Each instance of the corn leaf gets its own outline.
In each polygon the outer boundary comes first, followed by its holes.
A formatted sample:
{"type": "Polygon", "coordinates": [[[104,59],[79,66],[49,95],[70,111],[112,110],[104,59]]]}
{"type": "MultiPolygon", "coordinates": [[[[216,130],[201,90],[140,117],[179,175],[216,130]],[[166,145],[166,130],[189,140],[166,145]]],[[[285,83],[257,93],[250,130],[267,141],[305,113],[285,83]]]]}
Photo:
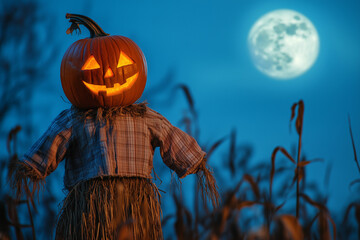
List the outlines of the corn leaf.
{"type": "Polygon", "coordinates": [[[289,234],[290,235],[290,239],[297,240],[302,240],[304,237],[303,231],[301,226],[299,222],[295,216],[289,215],[281,215],[279,216],[278,217],[279,221],[281,222],[289,234]]]}

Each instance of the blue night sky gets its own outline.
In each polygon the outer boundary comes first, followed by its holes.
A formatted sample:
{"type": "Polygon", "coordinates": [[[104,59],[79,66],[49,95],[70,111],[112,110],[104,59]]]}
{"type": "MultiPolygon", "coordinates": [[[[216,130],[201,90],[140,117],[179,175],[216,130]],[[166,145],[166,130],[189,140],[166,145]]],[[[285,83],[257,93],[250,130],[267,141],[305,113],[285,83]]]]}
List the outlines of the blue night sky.
{"type": "MultiPolygon", "coordinates": [[[[55,59],[48,81],[35,93],[34,106],[39,110],[34,117],[34,121],[41,122],[34,136],[34,142],[61,110],[71,106],[60,98],[65,96],[61,87],[59,70],[62,57],[68,47],[76,40],[90,36],[85,28],[81,34],[66,35],[65,31],[70,25],[65,18],[66,12],[87,15],[96,21],[109,34],[127,36],[134,40],[144,52],[148,65],[148,80],[145,92],[149,106],[166,116],[173,124],[179,126],[179,122],[187,106],[183,95],[179,93],[170,95],[170,90],[151,95],[152,86],[157,86],[169,72],[173,72],[173,81],[169,87],[181,83],[188,85],[193,95],[201,129],[200,142],[209,143],[229,134],[232,129],[236,129],[238,144],[250,144],[255,148],[250,165],[254,165],[260,161],[269,161],[273,149],[279,145],[289,148],[298,141],[295,131],[289,132],[290,106],[302,98],[305,103],[303,149],[309,159],[322,158],[326,161],[308,165],[308,176],[322,183],[328,164],[332,165],[330,186],[324,186],[324,191],[329,192],[329,205],[337,211],[344,201],[348,202],[354,196],[355,188],[350,191],[348,185],[359,176],[354,160],[348,126],[348,115],[350,113],[357,149],[360,149],[360,13],[360,2],[350,1],[229,1],[108,1],[76,1],[65,0],[60,3],[48,1],[43,5],[55,21],[55,40],[59,47],[59,52],[55,59]],[[317,60],[309,71],[297,78],[287,81],[280,81],[272,79],[260,73],[252,63],[247,44],[247,37],[251,27],[260,16],[277,9],[291,9],[301,13],[311,20],[318,32],[320,39],[320,52],[317,60]],[[171,98],[171,106],[167,104],[171,98]],[[41,93],[45,89],[47,94],[41,93]]],[[[220,148],[212,160],[213,165],[221,165],[222,150],[220,148]]]]}

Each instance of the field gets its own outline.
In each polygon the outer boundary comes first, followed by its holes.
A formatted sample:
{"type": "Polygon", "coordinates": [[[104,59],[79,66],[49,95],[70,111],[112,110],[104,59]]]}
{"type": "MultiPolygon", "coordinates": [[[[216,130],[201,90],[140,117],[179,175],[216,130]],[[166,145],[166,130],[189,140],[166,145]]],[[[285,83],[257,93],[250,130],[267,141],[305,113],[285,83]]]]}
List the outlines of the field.
{"type": "MultiPolygon", "coordinates": [[[[303,123],[305,108],[304,102],[300,100],[289,107],[291,128],[295,129],[299,142],[289,151],[287,146],[277,146],[269,156],[269,161],[255,166],[251,165],[251,154],[253,150],[250,146],[237,144],[236,139],[237,134],[235,130],[231,131],[227,136],[216,141],[208,146],[202,146],[206,150],[209,166],[215,161],[224,161],[223,167],[213,169],[218,184],[221,200],[219,207],[214,209],[208,201],[203,201],[196,178],[180,183],[178,179],[172,176],[170,181],[162,182],[161,179],[168,179],[169,172],[158,164],[155,165],[156,172],[155,179],[156,183],[166,190],[164,200],[162,205],[163,213],[162,225],[165,239],[173,239],[174,234],[180,239],[310,239],[351,239],[360,238],[360,200],[349,203],[341,216],[334,216],[327,207],[327,197],[322,191],[316,182],[307,181],[306,167],[310,164],[317,162],[324,164],[325,159],[307,159],[302,151],[302,133],[307,130],[303,123]],[[224,151],[222,160],[213,158],[215,151],[224,151]],[[230,185],[226,179],[231,179],[230,185]]],[[[59,197],[52,188],[56,181],[61,181],[58,174],[53,176],[48,180],[40,194],[28,199],[15,200],[12,190],[6,187],[8,171],[11,162],[19,159],[16,152],[17,134],[22,128],[18,126],[9,132],[7,146],[9,157],[1,161],[1,178],[0,234],[18,239],[46,239],[53,233],[52,229],[56,222],[56,215],[58,211],[59,197]],[[47,225],[39,224],[46,221],[47,225]]],[[[179,85],[178,89],[184,93],[188,104],[188,112],[182,120],[183,127],[190,134],[195,135],[200,130],[197,121],[197,113],[189,88],[184,85],[179,85]]],[[[360,172],[351,125],[349,117],[349,137],[353,142],[354,160],[350,159],[360,172]]],[[[355,191],[358,187],[360,179],[355,179],[349,186],[349,191],[355,191]]],[[[121,238],[126,239],[127,235],[122,234],[121,238]]]]}

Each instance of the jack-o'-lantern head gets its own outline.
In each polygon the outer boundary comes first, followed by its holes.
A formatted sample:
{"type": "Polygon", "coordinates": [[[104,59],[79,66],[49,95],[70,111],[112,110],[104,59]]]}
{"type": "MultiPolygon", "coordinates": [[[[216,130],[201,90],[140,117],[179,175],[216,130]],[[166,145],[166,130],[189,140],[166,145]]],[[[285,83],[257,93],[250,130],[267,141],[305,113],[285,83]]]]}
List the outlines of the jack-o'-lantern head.
{"type": "Polygon", "coordinates": [[[147,74],[147,70],[146,61],[142,52],[138,46],[129,38],[121,36],[110,36],[103,31],[94,21],[87,17],[81,15],[67,14],[65,18],[70,18],[71,26],[68,30],[68,34],[74,30],[79,29],[79,24],[83,24],[90,32],[90,38],[82,39],[77,41],[70,46],[63,57],[61,65],[61,80],[63,89],[65,94],[71,103],[80,108],[127,106],[133,103],[140,98],[145,87],[147,74]]]}

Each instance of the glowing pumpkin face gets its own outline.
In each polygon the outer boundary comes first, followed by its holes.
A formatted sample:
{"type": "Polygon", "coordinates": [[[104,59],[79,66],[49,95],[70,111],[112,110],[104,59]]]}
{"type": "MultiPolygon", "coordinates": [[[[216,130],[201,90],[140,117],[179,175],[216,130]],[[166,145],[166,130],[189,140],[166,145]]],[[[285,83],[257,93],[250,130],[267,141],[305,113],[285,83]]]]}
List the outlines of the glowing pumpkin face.
{"type": "Polygon", "coordinates": [[[62,61],[61,68],[61,79],[64,92],[71,103],[80,108],[126,106],[132,104],[141,96],[146,84],[146,75],[147,73],[146,62],[142,52],[138,46],[131,39],[121,36],[111,36],[103,35],[79,40],[71,45],[65,54],[62,61]]]}
{"type": "MultiPolygon", "coordinates": [[[[108,87],[105,85],[97,85],[88,83],[85,81],[83,81],[84,85],[92,92],[96,95],[98,95],[102,92],[108,96],[114,96],[122,94],[126,90],[130,89],[136,81],[138,77],[138,71],[135,74],[125,79],[125,83],[113,82],[113,87],[108,87]]],[[[81,70],[93,70],[101,68],[96,60],[92,54],[86,61],[81,70]]],[[[117,67],[118,68],[135,64],[125,53],[121,52],[120,51],[120,55],[117,67]]],[[[103,78],[111,78],[115,76],[113,71],[108,67],[103,78]]]]}

